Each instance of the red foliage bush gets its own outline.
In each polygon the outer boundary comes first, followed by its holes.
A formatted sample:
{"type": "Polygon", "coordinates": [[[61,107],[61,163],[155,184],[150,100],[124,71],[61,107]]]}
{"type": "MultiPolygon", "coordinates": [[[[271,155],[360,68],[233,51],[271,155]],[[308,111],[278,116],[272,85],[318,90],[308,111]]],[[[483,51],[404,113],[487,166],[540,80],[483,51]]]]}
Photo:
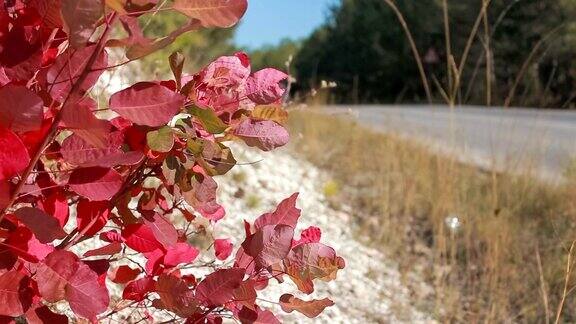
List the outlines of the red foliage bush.
{"type": "MultiPolygon", "coordinates": [[[[181,34],[204,27],[229,27],[237,23],[247,8],[246,0],[177,0],[159,6],[155,0],[5,0],[0,11],[0,313],[7,322],[25,319],[31,323],[58,323],[81,318],[94,322],[110,318],[128,309],[144,310],[149,322],[154,322],[153,307],[187,323],[217,323],[232,317],[243,323],[278,323],[276,315],[257,304],[259,294],[271,279],[281,283],[288,276],[304,294],[314,292],[314,280],[332,281],[345,264],[332,248],[320,243],[320,229],[312,227],[293,239],[300,212],[296,207],[297,193],[280,203],[275,211],[260,216],[254,224],[245,223],[246,239],[236,248],[227,237],[214,241],[215,259],[226,260],[235,255],[231,262],[194,263],[201,252],[189,243],[190,231],[173,224],[188,224],[200,216],[217,223],[226,213],[217,201],[214,177],[228,172],[236,162],[226,143],[235,139],[266,151],[286,144],[290,136],[282,125],[287,116],[280,103],[285,90],[281,83],[289,76],[278,70],[266,69],[252,73],[249,58],[243,53],[218,59],[193,76],[183,73],[184,58],[176,53],[168,58],[175,79],[140,82],[110,96],[108,108],[115,117],[104,119],[94,112],[101,109],[89,93],[103,72],[125,64],[110,65],[107,52],[113,47],[126,50],[126,63],[141,58],[170,44],[181,34]],[[146,39],[137,18],[160,10],[175,10],[189,17],[189,22],[162,38],[146,39]],[[97,249],[75,253],[73,247],[91,238],[106,244],[97,249]],[[106,280],[125,286],[121,296],[110,296],[106,280]],[[55,303],[68,304],[71,311],[65,316],[56,312],[55,303]],[[113,28],[124,29],[128,36],[121,39],[111,38],[113,28]],[[188,269],[206,267],[208,275],[195,277],[188,269]],[[128,256],[137,253],[147,260],[141,265],[128,256]],[[72,230],[65,226],[73,217],[77,226],[72,230]],[[155,178],[155,186],[142,184],[155,178]]],[[[286,293],[278,302],[285,312],[297,311],[311,318],[333,304],[329,299],[306,301],[286,293]]]]}

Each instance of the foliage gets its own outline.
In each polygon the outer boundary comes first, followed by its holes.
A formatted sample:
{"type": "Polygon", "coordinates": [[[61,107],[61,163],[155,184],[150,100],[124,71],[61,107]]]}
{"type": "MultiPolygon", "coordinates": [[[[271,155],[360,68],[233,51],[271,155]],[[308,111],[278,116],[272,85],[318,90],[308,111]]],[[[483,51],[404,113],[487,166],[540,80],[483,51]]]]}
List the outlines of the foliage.
{"type": "Polygon", "coordinates": [[[258,69],[269,67],[276,68],[282,70],[286,70],[286,64],[292,56],[294,56],[300,51],[301,45],[301,41],[296,41],[288,39],[284,39],[278,44],[273,46],[271,45],[267,45],[257,49],[248,51],[250,55],[253,66],[258,69]]]}
{"type": "MultiPolygon", "coordinates": [[[[264,290],[270,281],[282,283],[285,276],[291,279],[303,293],[311,294],[316,280],[331,281],[345,264],[332,248],[320,243],[320,231],[316,227],[303,231],[300,240],[293,240],[301,210],[296,208],[297,193],[280,203],[276,210],[261,216],[252,224],[245,222],[246,240],[235,248],[230,238],[215,238],[213,262],[198,262],[203,251],[189,243],[200,230],[194,226],[195,218],[204,218],[214,225],[226,215],[216,198],[217,184],[213,177],[226,173],[237,163],[226,143],[236,139],[267,151],[286,144],[289,136],[282,124],[287,118],[280,104],[287,75],[271,68],[252,72],[248,55],[241,53],[219,58],[194,75],[184,73],[184,55],[175,54],[168,58],[174,79],[142,81],[111,95],[107,108],[98,107],[89,92],[103,72],[150,55],[176,41],[181,34],[205,27],[231,27],[245,14],[246,0],[177,0],[167,8],[154,1],[38,0],[34,1],[5,1],[0,14],[0,205],[0,313],[3,321],[57,323],[86,319],[92,322],[111,319],[126,310],[127,321],[158,321],[157,314],[170,314],[173,321],[196,323],[220,323],[226,317],[245,323],[278,323],[276,315],[257,304],[258,291],[264,290]],[[181,25],[163,35],[152,37],[142,32],[141,18],[154,18],[156,13],[177,10],[189,18],[181,25]],[[111,48],[124,49],[127,61],[113,65],[107,54],[111,48]],[[111,295],[108,289],[110,281],[123,286],[122,296],[111,295]],[[101,246],[87,251],[81,243],[90,240],[101,246]],[[68,304],[70,310],[63,315],[56,310],[56,305],[68,304]],[[124,29],[127,35],[115,37],[114,27],[124,29]],[[95,113],[106,109],[108,119],[95,113]]],[[[327,299],[306,301],[287,293],[278,301],[286,312],[298,311],[311,318],[333,303],[327,299]]]]}

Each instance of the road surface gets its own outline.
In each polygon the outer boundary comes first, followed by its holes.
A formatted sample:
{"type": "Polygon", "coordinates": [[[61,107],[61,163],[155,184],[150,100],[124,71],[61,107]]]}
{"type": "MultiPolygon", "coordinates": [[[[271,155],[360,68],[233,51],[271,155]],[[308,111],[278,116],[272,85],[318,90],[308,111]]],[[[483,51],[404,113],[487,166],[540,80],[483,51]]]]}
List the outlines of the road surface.
{"type": "Polygon", "coordinates": [[[469,107],[458,107],[451,110],[445,106],[330,106],[326,108],[335,113],[351,113],[363,124],[384,132],[391,132],[423,143],[434,150],[454,155],[461,160],[486,168],[519,172],[530,171],[547,180],[562,180],[568,167],[576,156],[576,112],[569,111],[516,108],[512,109],[469,107]]]}

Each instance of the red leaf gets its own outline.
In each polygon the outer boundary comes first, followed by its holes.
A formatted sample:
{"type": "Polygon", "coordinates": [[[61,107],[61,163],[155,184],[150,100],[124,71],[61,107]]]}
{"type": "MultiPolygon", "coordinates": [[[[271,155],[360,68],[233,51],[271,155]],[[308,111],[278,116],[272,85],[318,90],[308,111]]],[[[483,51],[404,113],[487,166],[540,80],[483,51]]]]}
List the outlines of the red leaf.
{"type": "Polygon", "coordinates": [[[193,289],[192,291],[183,279],[168,275],[163,274],[159,278],[155,289],[161,299],[155,301],[155,307],[169,310],[184,318],[188,317],[195,313],[198,303],[194,297],[193,289]]]}
{"type": "Polygon", "coordinates": [[[9,204],[12,192],[12,183],[8,181],[4,180],[0,180],[0,209],[4,208],[9,204]]]}
{"type": "Polygon", "coordinates": [[[151,252],[157,249],[162,249],[163,247],[161,243],[157,241],[151,229],[147,225],[143,224],[132,224],[126,226],[122,231],[122,235],[126,241],[126,245],[132,249],[138,252],[144,253],[151,252]]]}
{"type": "Polygon", "coordinates": [[[269,151],[279,147],[283,146],[289,142],[289,135],[286,129],[281,125],[273,121],[267,120],[255,120],[247,118],[243,120],[240,124],[236,125],[233,131],[234,135],[240,138],[250,147],[257,147],[264,151],[269,151]]]}
{"type": "Polygon", "coordinates": [[[261,228],[267,225],[274,225],[281,224],[290,226],[294,228],[296,227],[299,218],[301,214],[301,210],[296,207],[296,202],[298,197],[298,193],[296,193],[284,200],[279,204],[274,212],[264,214],[259,217],[256,220],[254,224],[257,229],[261,228]]]}
{"type": "Polygon", "coordinates": [[[0,127],[0,147],[3,147],[0,151],[0,180],[7,179],[24,170],[27,166],[30,160],[27,150],[23,143],[18,136],[8,129],[0,127]]]}
{"type": "Polygon", "coordinates": [[[258,104],[271,104],[277,102],[285,93],[286,89],[280,85],[280,82],[287,79],[288,75],[278,70],[271,68],[267,68],[256,72],[247,80],[246,87],[247,97],[254,102],[258,104]]]}
{"type": "Polygon", "coordinates": [[[108,231],[100,233],[99,238],[104,241],[112,243],[115,242],[121,243],[125,241],[124,240],[120,233],[114,230],[110,230],[112,231],[108,231]]]}
{"type": "Polygon", "coordinates": [[[91,250],[88,251],[83,254],[84,257],[103,256],[108,255],[113,255],[121,252],[122,250],[122,244],[117,242],[112,243],[99,248],[91,250]]]}
{"type": "Polygon", "coordinates": [[[192,262],[196,259],[199,254],[199,250],[192,246],[187,243],[178,243],[168,249],[164,257],[164,265],[168,267],[174,267],[180,264],[187,264],[192,262]]]}
{"type": "Polygon", "coordinates": [[[297,241],[293,241],[292,246],[294,247],[302,244],[311,243],[316,243],[320,242],[321,236],[321,229],[317,227],[313,226],[311,226],[301,232],[300,239],[297,241]]]}
{"type": "Polygon", "coordinates": [[[204,27],[219,27],[226,28],[235,25],[245,13],[248,5],[247,0],[176,0],[173,8],[192,18],[200,20],[204,27]]]}
{"type": "Polygon", "coordinates": [[[110,143],[105,148],[97,148],[91,145],[77,135],[72,135],[65,139],[61,148],[61,153],[66,162],[77,166],[86,167],[106,167],[108,168],[121,165],[137,165],[144,157],[143,153],[139,152],[125,152],[120,149],[119,145],[113,145],[110,143]]]}
{"type": "Polygon", "coordinates": [[[85,230],[85,235],[89,236],[93,236],[103,228],[107,222],[110,214],[111,208],[108,201],[89,201],[82,198],[77,205],[77,217],[78,223],[77,227],[79,231],[84,232],[85,230]]]}
{"type": "Polygon", "coordinates": [[[11,233],[9,238],[5,243],[9,246],[11,251],[25,260],[34,263],[36,263],[43,259],[55,249],[52,246],[40,243],[38,240],[28,228],[20,225],[16,230],[11,233]]]}
{"type": "Polygon", "coordinates": [[[24,207],[17,210],[15,214],[19,220],[27,226],[41,243],[49,243],[57,239],[62,239],[67,235],[60,225],[58,220],[38,209],[30,207],[24,207]]]}
{"type": "Polygon", "coordinates": [[[100,148],[106,148],[109,140],[110,131],[111,127],[110,122],[96,118],[93,112],[91,112],[97,108],[96,102],[89,97],[84,97],[78,98],[69,99],[66,104],[62,109],[62,127],[73,131],[74,133],[92,146],[100,148]]]}
{"type": "Polygon", "coordinates": [[[284,260],[290,251],[294,232],[294,229],[289,226],[280,224],[278,225],[267,225],[258,230],[252,235],[246,238],[246,239],[242,245],[246,253],[254,258],[256,269],[265,268],[284,260]]]}
{"type": "Polygon", "coordinates": [[[70,45],[74,48],[80,48],[84,47],[94,32],[98,22],[104,13],[104,5],[103,1],[95,0],[62,0],[62,8],[61,12],[69,38],[70,45]]]}
{"type": "Polygon", "coordinates": [[[61,227],[65,226],[68,220],[69,216],[69,209],[68,202],[66,198],[63,193],[59,191],[56,191],[51,194],[45,197],[40,203],[41,208],[47,213],[51,215],[57,219],[61,227]]]}
{"type": "MultiPolygon", "coordinates": [[[[47,88],[52,97],[56,100],[60,101],[68,95],[72,87],[72,84],[76,83],[82,74],[87,70],[86,66],[97,46],[91,45],[79,50],[69,48],[65,52],[57,57],[55,62],[46,73],[47,88]]],[[[97,81],[100,75],[104,72],[107,65],[107,53],[103,50],[98,56],[95,62],[90,68],[90,72],[87,73],[87,76],[79,87],[79,91],[83,92],[91,88],[97,81]]]]}
{"type": "Polygon", "coordinates": [[[143,217],[147,225],[152,231],[156,240],[162,244],[166,249],[176,244],[178,240],[178,233],[174,226],[169,222],[166,218],[159,214],[156,214],[152,217],[143,217]]]}
{"type": "Polygon", "coordinates": [[[114,282],[120,284],[125,284],[132,281],[138,277],[142,272],[138,269],[134,269],[128,266],[124,265],[123,265],[113,270],[113,271],[110,275],[110,279],[114,282]]]}
{"type": "Polygon", "coordinates": [[[0,275],[0,315],[9,316],[19,316],[25,313],[32,303],[32,295],[28,287],[29,278],[22,273],[15,271],[9,271],[0,275]]]}
{"type": "Polygon", "coordinates": [[[33,309],[28,310],[26,314],[26,319],[29,324],[65,324],[69,323],[68,317],[64,315],[55,313],[49,308],[46,306],[40,306],[33,309]]]}
{"type": "Polygon", "coordinates": [[[77,256],[71,252],[58,250],[49,254],[45,259],[42,264],[39,265],[34,279],[37,283],[40,294],[46,301],[53,303],[61,300],[65,298],[65,288],[68,281],[72,276],[76,270],[78,262],[77,256]]]}
{"type": "Polygon", "coordinates": [[[155,281],[150,277],[146,277],[130,282],[124,289],[122,297],[124,299],[136,301],[141,301],[145,298],[146,294],[147,294],[153,290],[155,285],[155,281]]]}
{"type": "Polygon", "coordinates": [[[43,102],[41,98],[32,91],[23,86],[10,84],[0,88],[0,117],[0,125],[16,132],[21,132],[34,131],[40,129],[43,121],[43,102]]]}
{"type": "Polygon", "coordinates": [[[110,99],[110,109],[116,112],[123,117],[137,124],[155,127],[166,125],[180,110],[183,106],[185,97],[159,84],[148,82],[141,82],[114,94],[110,99]]]}
{"type": "Polygon", "coordinates": [[[93,201],[101,201],[110,200],[121,188],[123,184],[123,180],[121,175],[113,169],[99,168],[86,168],[84,169],[77,169],[72,172],[68,183],[71,189],[77,193],[93,201]]]}
{"type": "Polygon", "coordinates": [[[255,284],[254,280],[247,280],[242,283],[234,292],[234,299],[238,304],[242,305],[251,309],[255,308],[256,299],[257,297],[257,293],[255,289],[255,284]]]}
{"type": "Polygon", "coordinates": [[[234,292],[241,284],[245,274],[245,270],[240,268],[232,268],[228,269],[222,269],[210,274],[202,281],[198,285],[196,291],[196,297],[200,301],[208,306],[217,306],[228,302],[232,300],[234,296],[234,292]]]}
{"type": "Polygon", "coordinates": [[[232,252],[233,246],[232,242],[228,239],[215,239],[214,242],[214,247],[216,258],[223,261],[227,259],[231,254],[232,252]]]}
{"type": "Polygon", "coordinates": [[[85,264],[79,262],[76,270],[66,286],[66,299],[69,303],[71,308],[76,315],[86,318],[92,321],[96,321],[97,315],[103,313],[108,308],[109,300],[109,295],[105,286],[101,286],[98,281],[98,275],[85,264]]]}
{"type": "Polygon", "coordinates": [[[297,298],[290,294],[285,294],[280,297],[279,301],[283,311],[290,313],[295,310],[301,313],[310,318],[314,318],[324,311],[326,307],[334,306],[334,302],[333,302],[327,298],[320,300],[305,301],[301,299],[297,298]]]}

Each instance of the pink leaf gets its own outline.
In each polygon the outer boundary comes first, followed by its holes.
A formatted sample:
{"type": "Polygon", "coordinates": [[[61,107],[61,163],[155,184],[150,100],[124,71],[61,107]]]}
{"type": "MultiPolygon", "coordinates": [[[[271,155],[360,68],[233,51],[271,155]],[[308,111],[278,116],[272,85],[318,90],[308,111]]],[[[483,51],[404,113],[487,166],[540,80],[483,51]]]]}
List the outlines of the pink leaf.
{"type": "Polygon", "coordinates": [[[65,289],[66,285],[76,270],[78,262],[77,256],[71,252],[58,250],[49,254],[38,268],[34,279],[38,284],[38,289],[42,297],[47,301],[52,303],[65,299],[65,289]]]}
{"type": "Polygon", "coordinates": [[[40,242],[38,240],[28,228],[20,225],[16,230],[12,232],[5,243],[9,246],[13,253],[19,256],[23,259],[29,262],[36,263],[43,259],[55,249],[51,246],[40,242]]]}
{"type": "Polygon", "coordinates": [[[293,228],[289,226],[280,224],[281,225],[267,225],[259,229],[252,235],[246,238],[246,239],[242,245],[246,253],[254,258],[256,268],[265,268],[284,260],[290,251],[294,232],[293,228]]]}
{"type": "Polygon", "coordinates": [[[298,220],[301,214],[301,210],[296,207],[296,202],[298,197],[298,193],[294,193],[293,195],[288,198],[284,200],[279,204],[274,212],[264,214],[259,217],[256,220],[254,224],[257,229],[261,228],[267,225],[273,225],[282,224],[290,226],[294,228],[296,227],[298,220]]]}
{"type": "Polygon", "coordinates": [[[0,126],[0,147],[2,148],[0,151],[0,180],[7,179],[24,170],[27,166],[30,160],[27,150],[20,138],[10,130],[0,126]]]}
{"type": "Polygon", "coordinates": [[[178,239],[178,233],[174,226],[169,222],[166,218],[159,214],[156,214],[152,217],[143,217],[147,225],[152,231],[156,240],[162,244],[166,249],[176,244],[178,239]]]}
{"type": "Polygon", "coordinates": [[[133,224],[131,225],[127,225],[122,231],[122,236],[125,238],[127,246],[136,251],[142,253],[151,252],[157,249],[163,249],[162,243],[158,242],[149,226],[144,224],[133,224]]]}
{"type": "Polygon", "coordinates": [[[199,212],[202,216],[215,222],[221,219],[225,216],[225,212],[221,205],[217,204],[216,197],[217,183],[213,178],[200,174],[192,178],[192,188],[190,191],[184,192],[182,194],[187,203],[199,212]]]}
{"type": "Polygon", "coordinates": [[[9,271],[0,275],[0,315],[17,317],[25,313],[32,303],[32,294],[29,290],[28,286],[29,278],[24,274],[17,271],[9,271]]]}
{"type": "Polygon", "coordinates": [[[0,120],[0,125],[16,132],[21,132],[34,131],[40,129],[43,118],[43,102],[41,98],[32,91],[23,86],[10,84],[0,88],[0,120]]]}
{"type": "Polygon", "coordinates": [[[166,253],[164,257],[164,265],[168,267],[174,267],[180,264],[187,264],[192,262],[196,259],[199,254],[199,250],[195,248],[187,243],[177,243],[172,247],[168,248],[166,253]]]}
{"type": "Polygon", "coordinates": [[[93,99],[86,97],[78,98],[69,99],[66,104],[62,109],[62,126],[72,131],[90,145],[99,148],[106,148],[108,143],[108,138],[110,134],[110,124],[108,121],[99,119],[95,117],[92,111],[96,109],[96,104],[93,99]]]}
{"type": "Polygon", "coordinates": [[[144,157],[143,153],[139,152],[124,152],[116,145],[109,143],[105,148],[97,148],[87,142],[77,135],[72,135],[65,139],[62,145],[61,152],[66,162],[77,166],[86,167],[108,167],[108,168],[121,165],[137,165],[144,157]]]}
{"type": "Polygon", "coordinates": [[[246,84],[246,90],[248,98],[254,102],[262,105],[275,103],[283,96],[286,90],[280,83],[288,78],[288,75],[278,70],[269,68],[255,72],[247,81],[246,84]]]}
{"type": "Polygon", "coordinates": [[[104,312],[108,308],[109,300],[109,295],[106,287],[99,284],[98,279],[98,275],[85,264],[79,262],[76,270],[66,286],[66,298],[75,314],[95,322],[98,315],[104,312]]]}
{"type": "Polygon", "coordinates": [[[308,228],[301,232],[300,239],[297,241],[293,241],[292,246],[294,247],[302,244],[311,243],[316,243],[320,242],[321,236],[321,230],[320,228],[313,226],[308,227],[308,228]]]}
{"type": "Polygon", "coordinates": [[[242,323],[259,324],[279,324],[283,323],[279,321],[272,312],[267,310],[263,310],[256,306],[256,310],[253,310],[247,307],[243,307],[240,311],[237,316],[242,323]]]}
{"type": "Polygon", "coordinates": [[[58,220],[38,209],[30,207],[24,207],[17,210],[15,214],[19,220],[27,226],[41,243],[49,243],[57,239],[62,239],[67,235],[60,225],[58,220]]]}
{"type": "Polygon", "coordinates": [[[257,147],[264,151],[269,151],[287,144],[289,140],[289,135],[286,129],[281,125],[273,121],[267,120],[255,120],[247,118],[243,120],[240,124],[236,125],[233,131],[234,135],[242,139],[249,147],[257,147]]]}
{"type": "Polygon", "coordinates": [[[125,118],[137,124],[155,127],[166,125],[180,110],[183,106],[185,97],[159,84],[148,82],[141,82],[114,94],[110,99],[110,108],[125,118]]]}
{"type": "Polygon", "coordinates": [[[234,295],[234,290],[240,286],[245,274],[245,270],[240,268],[231,268],[229,269],[222,269],[210,274],[202,281],[198,285],[196,291],[196,296],[198,300],[204,303],[208,306],[214,306],[223,304],[233,299],[234,295]]]}
{"type": "Polygon", "coordinates": [[[176,0],[174,4],[174,9],[192,18],[200,20],[204,27],[217,27],[226,28],[235,25],[245,13],[248,5],[247,0],[176,0]]]}
{"type": "Polygon", "coordinates": [[[214,242],[214,247],[216,258],[223,261],[227,259],[231,254],[232,252],[233,246],[232,242],[228,239],[215,239],[214,242]]]}
{"type": "Polygon", "coordinates": [[[84,169],[78,169],[72,172],[68,183],[71,189],[77,193],[93,201],[101,201],[110,200],[121,188],[123,184],[123,180],[121,175],[113,169],[99,168],[86,168],[84,169]]]}

